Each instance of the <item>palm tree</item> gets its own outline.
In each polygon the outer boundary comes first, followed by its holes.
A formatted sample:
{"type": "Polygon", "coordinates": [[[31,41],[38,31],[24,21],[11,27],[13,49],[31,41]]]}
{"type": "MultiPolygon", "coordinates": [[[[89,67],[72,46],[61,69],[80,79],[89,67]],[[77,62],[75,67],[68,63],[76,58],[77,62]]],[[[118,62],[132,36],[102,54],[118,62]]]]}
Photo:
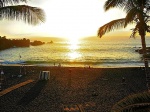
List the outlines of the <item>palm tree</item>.
{"type": "Polygon", "coordinates": [[[149,17],[150,11],[150,1],[148,0],[107,0],[104,5],[104,7],[105,11],[109,11],[108,10],[115,7],[116,8],[123,9],[126,13],[127,14],[125,18],[121,18],[121,19],[114,20],[100,27],[98,31],[98,36],[101,37],[106,33],[107,33],[116,29],[122,28],[126,28],[128,24],[132,24],[135,23],[135,28],[132,29],[133,33],[132,31],[131,37],[135,37],[135,36],[138,32],[141,38],[142,47],[143,51],[144,62],[145,66],[145,72],[147,80],[148,78],[148,62],[145,57],[147,55],[146,50],[146,44],[145,40],[146,32],[150,32],[150,25],[149,27],[148,23],[150,20],[150,15],[149,17]]]}
{"type": "Polygon", "coordinates": [[[148,92],[145,92],[141,93],[130,95],[126,97],[118,102],[112,107],[111,112],[150,112],[150,93],[148,92]]]}
{"type": "Polygon", "coordinates": [[[45,20],[45,15],[43,10],[39,8],[35,7],[33,7],[26,5],[16,5],[19,4],[24,4],[22,3],[26,4],[28,0],[0,0],[0,20],[6,19],[9,20],[20,20],[24,21],[24,22],[32,25],[36,25],[40,23],[40,22],[44,22],[45,20]]]}

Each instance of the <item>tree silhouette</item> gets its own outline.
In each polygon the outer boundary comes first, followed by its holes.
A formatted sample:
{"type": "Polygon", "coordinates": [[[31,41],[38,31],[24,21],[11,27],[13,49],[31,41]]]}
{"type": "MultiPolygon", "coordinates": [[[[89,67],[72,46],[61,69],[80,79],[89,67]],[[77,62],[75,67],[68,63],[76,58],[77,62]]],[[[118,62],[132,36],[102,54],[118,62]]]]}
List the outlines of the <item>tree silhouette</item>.
{"type": "Polygon", "coordinates": [[[135,28],[132,29],[133,33],[132,31],[131,37],[135,37],[138,32],[141,38],[141,42],[143,51],[143,55],[145,67],[145,72],[147,79],[149,79],[148,72],[148,62],[146,58],[145,58],[147,54],[146,50],[146,46],[145,37],[147,32],[150,32],[150,26],[148,24],[150,20],[150,15],[149,17],[150,11],[150,0],[107,0],[104,5],[104,10],[107,11],[112,8],[118,8],[126,12],[126,14],[127,14],[125,18],[121,18],[121,19],[114,20],[100,27],[98,31],[98,36],[101,37],[106,33],[107,33],[116,29],[122,28],[126,28],[128,24],[135,24],[135,28]]]}
{"type": "Polygon", "coordinates": [[[43,10],[39,8],[35,7],[33,7],[26,5],[16,5],[19,4],[24,4],[22,3],[26,4],[28,0],[0,0],[0,20],[6,19],[9,20],[20,20],[24,21],[24,22],[32,25],[36,25],[40,23],[45,21],[45,15],[43,10]]]}
{"type": "Polygon", "coordinates": [[[150,93],[148,92],[145,92],[141,93],[130,95],[126,97],[118,102],[112,107],[111,112],[150,112],[150,93]]]}

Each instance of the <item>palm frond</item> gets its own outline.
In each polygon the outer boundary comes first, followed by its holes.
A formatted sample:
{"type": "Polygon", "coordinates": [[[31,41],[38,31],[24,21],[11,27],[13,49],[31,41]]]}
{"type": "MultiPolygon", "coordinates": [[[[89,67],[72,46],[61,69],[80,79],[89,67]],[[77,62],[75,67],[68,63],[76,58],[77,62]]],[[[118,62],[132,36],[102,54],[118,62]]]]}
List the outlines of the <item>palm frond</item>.
{"type": "Polygon", "coordinates": [[[35,7],[33,7],[25,5],[18,5],[16,6],[8,6],[0,8],[0,19],[15,20],[22,20],[26,23],[28,23],[34,25],[38,24],[38,23],[46,21],[45,20],[45,14],[43,10],[39,8],[35,7]]]}
{"type": "Polygon", "coordinates": [[[16,4],[21,3],[26,3],[30,0],[0,0],[0,7],[4,7],[4,6],[16,4]]]}
{"type": "Polygon", "coordinates": [[[134,7],[136,7],[135,1],[133,0],[107,0],[104,5],[104,10],[106,11],[110,9],[115,7],[116,8],[122,9],[127,12],[133,8],[134,7]]]}
{"type": "Polygon", "coordinates": [[[149,14],[150,14],[150,1],[148,0],[146,1],[146,5],[145,6],[149,14]]]}
{"type": "Polygon", "coordinates": [[[148,25],[147,24],[146,31],[150,33],[150,26],[148,25]]]}
{"type": "Polygon", "coordinates": [[[122,7],[123,6],[124,8],[125,2],[122,0],[107,0],[104,5],[104,7],[105,11],[109,10],[111,8],[118,7],[122,7]]]}
{"type": "Polygon", "coordinates": [[[128,13],[131,9],[135,7],[139,8],[139,7],[143,6],[148,9],[149,7],[150,9],[149,4],[150,6],[150,1],[148,0],[107,0],[104,5],[104,10],[106,11],[110,9],[115,7],[116,8],[122,9],[124,11],[128,13]]]}
{"type": "Polygon", "coordinates": [[[150,7],[148,8],[147,9],[147,15],[150,15],[150,7]]]}
{"type": "Polygon", "coordinates": [[[132,30],[132,35],[131,33],[130,38],[136,38],[136,35],[138,31],[138,28],[136,27],[130,30],[132,30]]]}
{"type": "Polygon", "coordinates": [[[98,32],[98,36],[101,37],[106,33],[116,29],[123,28],[125,24],[125,18],[120,19],[114,20],[106,24],[99,28],[98,32]]]}
{"type": "Polygon", "coordinates": [[[129,23],[133,22],[137,15],[137,14],[141,13],[142,14],[144,13],[138,9],[136,8],[138,7],[136,7],[132,8],[127,14],[126,17],[125,28],[129,23]]]}
{"type": "MultiPolygon", "coordinates": [[[[132,112],[136,112],[142,109],[143,110],[145,111],[143,112],[148,112],[145,110],[148,110],[149,112],[150,108],[150,93],[148,92],[143,92],[145,93],[140,93],[132,95],[126,97],[120,101],[118,102],[112,107],[111,112],[124,112],[130,110],[132,110],[132,112]]],[[[142,112],[141,110],[140,112],[142,112]]]]}
{"type": "Polygon", "coordinates": [[[127,13],[133,8],[137,7],[137,3],[136,2],[138,1],[134,0],[125,0],[126,3],[124,3],[124,8],[122,5],[123,9],[122,7],[123,11],[125,11],[127,13]]]}
{"type": "Polygon", "coordinates": [[[18,3],[23,2],[27,3],[29,0],[0,0],[0,2],[3,2],[8,4],[8,3],[12,4],[13,3],[18,3]]]}
{"type": "MultiPolygon", "coordinates": [[[[137,9],[144,8],[148,9],[150,4],[150,1],[148,0],[125,0],[126,2],[126,4],[123,9],[127,14],[131,9],[136,7],[137,9]]],[[[148,12],[150,11],[148,10],[147,10],[148,12]]]]}

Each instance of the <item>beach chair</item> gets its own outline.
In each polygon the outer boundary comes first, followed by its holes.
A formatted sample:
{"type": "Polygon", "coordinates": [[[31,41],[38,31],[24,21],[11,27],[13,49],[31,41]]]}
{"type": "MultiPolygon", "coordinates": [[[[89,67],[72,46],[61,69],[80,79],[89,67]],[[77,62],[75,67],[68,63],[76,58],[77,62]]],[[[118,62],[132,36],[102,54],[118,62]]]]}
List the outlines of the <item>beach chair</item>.
{"type": "Polygon", "coordinates": [[[41,71],[39,76],[39,80],[49,80],[50,78],[50,71],[41,71]]]}

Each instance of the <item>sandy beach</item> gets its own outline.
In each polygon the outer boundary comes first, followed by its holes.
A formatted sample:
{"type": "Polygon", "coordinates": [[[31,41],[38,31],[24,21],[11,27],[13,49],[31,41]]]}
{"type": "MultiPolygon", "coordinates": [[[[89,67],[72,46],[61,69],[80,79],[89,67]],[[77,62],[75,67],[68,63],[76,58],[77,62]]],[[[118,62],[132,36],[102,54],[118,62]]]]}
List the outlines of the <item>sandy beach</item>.
{"type": "Polygon", "coordinates": [[[147,91],[145,75],[143,70],[137,67],[123,68],[95,68],[73,67],[50,67],[28,66],[22,68],[19,66],[4,66],[0,68],[2,68],[4,72],[5,80],[3,83],[3,89],[6,89],[22,82],[29,80],[34,80],[34,81],[26,85],[12,91],[0,97],[0,111],[3,112],[83,112],[81,111],[90,112],[109,112],[114,104],[126,96],[136,93],[147,91]],[[50,79],[46,81],[40,81],[39,78],[40,71],[46,71],[50,71],[50,79]],[[20,74],[20,68],[23,70],[22,77],[18,77],[18,74],[20,74]],[[125,78],[125,82],[123,85],[122,80],[123,76],[125,78]]]}

